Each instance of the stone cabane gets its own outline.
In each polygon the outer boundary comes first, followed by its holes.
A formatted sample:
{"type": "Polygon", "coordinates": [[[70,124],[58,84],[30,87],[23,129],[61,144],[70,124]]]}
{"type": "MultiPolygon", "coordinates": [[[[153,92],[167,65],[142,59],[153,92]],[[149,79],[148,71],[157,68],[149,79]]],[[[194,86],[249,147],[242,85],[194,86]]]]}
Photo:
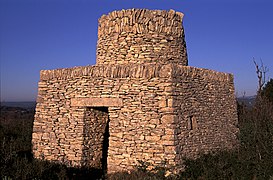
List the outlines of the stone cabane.
{"type": "Polygon", "coordinates": [[[77,67],[73,68],[41,71],[33,132],[33,150],[35,158],[43,158],[47,160],[63,162],[71,166],[84,166],[107,169],[108,173],[132,169],[138,164],[138,160],[147,161],[156,166],[164,162],[170,167],[175,167],[176,171],[182,168],[183,157],[197,157],[199,153],[204,153],[224,149],[232,149],[237,143],[236,135],[238,131],[236,127],[237,119],[233,80],[233,75],[187,66],[188,63],[182,23],[183,14],[172,10],[166,11],[139,9],[132,9],[128,10],[115,11],[101,17],[99,21],[97,51],[97,63],[93,66],[77,67]]]}

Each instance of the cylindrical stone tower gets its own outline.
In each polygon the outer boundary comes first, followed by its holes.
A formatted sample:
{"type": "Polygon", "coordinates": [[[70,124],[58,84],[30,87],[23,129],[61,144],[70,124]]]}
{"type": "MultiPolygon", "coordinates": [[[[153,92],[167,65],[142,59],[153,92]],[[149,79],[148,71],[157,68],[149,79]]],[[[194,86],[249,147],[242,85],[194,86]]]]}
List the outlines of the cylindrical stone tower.
{"type": "Polygon", "coordinates": [[[99,20],[97,50],[97,57],[96,61],[97,65],[108,64],[146,63],[161,63],[165,64],[172,63],[176,63],[184,66],[188,65],[186,46],[184,35],[184,30],[182,24],[183,14],[179,12],[175,12],[174,10],[166,11],[158,10],[136,9],[128,9],[130,10],[113,11],[107,15],[103,15],[99,20]]]}

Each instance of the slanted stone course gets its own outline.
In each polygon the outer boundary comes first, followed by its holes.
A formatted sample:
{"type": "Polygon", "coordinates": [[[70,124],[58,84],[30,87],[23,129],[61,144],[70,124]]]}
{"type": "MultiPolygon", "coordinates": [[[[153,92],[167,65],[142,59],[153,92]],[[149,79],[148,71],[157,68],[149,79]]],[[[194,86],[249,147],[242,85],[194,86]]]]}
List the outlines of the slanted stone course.
{"type": "Polygon", "coordinates": [[[41,70],[40,75],[36,111],[32,139],[34,157],[48,160],[61,162],[71,166],[79,167],[84,166],[107,170],[108,173],[120,171],[130,171],[138,164],[138,160],[149,162],[155,166],[165,162],[168,167],[173,167],[176,172],[183,169],[183,157],[197,158],[199,154],[225,149],[233,149],[238,143],[236,136],[238,131],[237,124],[236,102],[234,92],[233,76],[229,74],[187,66],[188,62],[182,22],[183,14],[172,10],[168,11],[139,9],[130,9],[113,12],[102,16],[99,21],[96,65],[90,66],[51,70],[41,70]]]}

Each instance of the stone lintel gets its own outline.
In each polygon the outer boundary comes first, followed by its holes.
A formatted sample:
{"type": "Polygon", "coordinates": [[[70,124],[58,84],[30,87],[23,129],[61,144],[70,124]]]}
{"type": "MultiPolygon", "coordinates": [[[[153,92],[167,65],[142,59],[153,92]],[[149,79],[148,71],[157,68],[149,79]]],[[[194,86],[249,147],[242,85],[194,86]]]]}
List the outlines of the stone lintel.
{"type": "Polygon", "coordinates": [[[75,106],[84,107],[82,106],[89,107],[105,107],[122,106],[123,104],[122,99],[116,98],[88,98],[83,97],[79,98],[75,98],[71,99],[71,106],[75,106]]]}

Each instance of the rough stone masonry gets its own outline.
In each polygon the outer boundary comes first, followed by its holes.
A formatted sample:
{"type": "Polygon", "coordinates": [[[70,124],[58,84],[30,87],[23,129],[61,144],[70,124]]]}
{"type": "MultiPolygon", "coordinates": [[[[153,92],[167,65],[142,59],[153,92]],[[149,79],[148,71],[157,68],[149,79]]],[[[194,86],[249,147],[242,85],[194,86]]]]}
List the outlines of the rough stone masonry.
{"type": "Polygon", "coordinates": [[[140,9],[130,9],[128,10],[115,11],[102,16],[99,20],[96,65],[90,66],[51,70],[41,70],[40,75],[36,111],[32,138],[34,155],[37,158],[64,163],[70,166],[83,167],[91,167],[101,169],[107,169],[108,173],[119,171],[129,171],[138,165],[138,160],[149,162],[155,166],[164,162],[169,167],[179,170],[183,165],[183,157],[195,158],[201,153],[234,148],[237,143],[236,133],[238,132],[236,106],[233,79],[232,75],[211,70],[189,67],[182,23],[183,14],[172,10],[168,11],[140,9]]]}

